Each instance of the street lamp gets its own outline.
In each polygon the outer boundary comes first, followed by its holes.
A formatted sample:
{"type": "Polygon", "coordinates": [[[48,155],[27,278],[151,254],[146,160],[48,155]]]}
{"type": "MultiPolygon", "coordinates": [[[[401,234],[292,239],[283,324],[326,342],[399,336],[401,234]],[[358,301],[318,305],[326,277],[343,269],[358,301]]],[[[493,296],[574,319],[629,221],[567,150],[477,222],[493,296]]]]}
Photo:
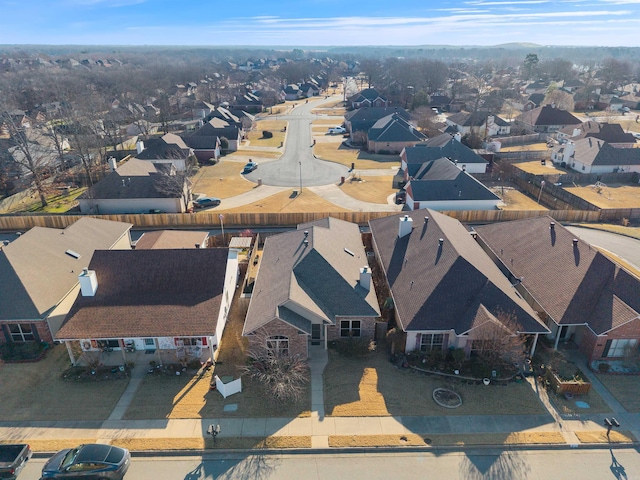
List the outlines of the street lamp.
{"type": "Polygon", "coordinates": [[[546,181],[542,180],[540,186],[540,190],[537,202],[539,204],[540,202],[542,191],[546,181]]]}
{"type": "Polygon", "coordinates": [[[223,214],[219,214],[219,217],[221,226],[222,234],[223,246],[225,246],[226,245],[224,233],[224,224],[223,222],[224,216],[223,214]]]}
{"type": "Polygon", "coordinates": [[[301,161],[299,161],[300,177],[300,194],[302,194],[302,166],[301,161]]]}

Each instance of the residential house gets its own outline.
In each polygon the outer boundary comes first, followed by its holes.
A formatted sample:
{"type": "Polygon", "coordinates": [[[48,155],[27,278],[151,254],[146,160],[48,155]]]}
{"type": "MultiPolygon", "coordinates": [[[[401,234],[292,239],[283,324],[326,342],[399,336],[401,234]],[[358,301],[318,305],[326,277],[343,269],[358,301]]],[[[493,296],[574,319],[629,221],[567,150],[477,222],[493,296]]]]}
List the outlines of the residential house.
{"type": "Polygon", "coordinates": [[[404,148],[412,146],[422,141],[426,140],[426,136],[419,131],[410,123],[397,113],[393,113],[382,118],[375,123],[367,132],[367,145],[368,151],[375,153],[400,153],[404,148]]]}
{"type": "Polygon", "coordinates": [[[524,91],[526,94],[541,93],[546,92],[549,86],[548,82],[541,80],[536,80],[525,87],[524,91]]]}
{"type": "Polygon", "coordinates": [[[567,167],[581,173],[640,172],[640,149],[631,147],[615,147],[608,143],[596,138],[589,137],[574,141],[569,141],[563,145],[555,147],[552,151],[551,158],[554,163],[565,163],[567,167]]]}
{"type": "Polygon", "coordinates": [[[445,157],[428,161],[420,165],[418,170],[410,177],[404,188],[406,192],[406,199],[405,203],[410,210],[417,210],[427,208],[440,211],[461,210],[495,210],[501,199],[485,186],[466,172],[462,167],[445,157]]]}
{"type": "Polygon", "coordinates": [[[593,121],[588,121],[575,126],[569,126],[562,129],[557,132],[556,137],[560,142],[564,142],[568,140],[576,141],[581,139],[590,137],[596,139],[598,139],[617,147],[633,147],[637,141],[631,133],[625,133],[620,124],[600,123],[593,121]]]}
{"type": "Polygon", "coordinates": [[[534,338],[530,347],[533,354],[538,336],[550,332],[533,310],[516,291],[508,280],[459,221],[431,210],[417,210],[404,215],[395,215],[369,221],[376,259],[383,272],[392,297],[397,324],[406,335],[404,343],[404,351],[445,351],[450,348],[462,348],[469,357],[480,345],[475,342],[486,328],[505,327],[513,334],[530,335],[534,338]]]}
{"type": "Polygon", "coordinates": [[[191,183],[184,175],[177,172],[172,167],[144,160],[130,159],[84,192],[78,199],[80,210],[84,214],[148,213],[152,212],[183,213],[190,209],[191,195],[191,183]]]}
{"type": "Polygon", "coordinates": [[[528,98],[525,103],[523,107],[523,111],[527,111],[532,110],[539,107],[543,104],[545,96],[547,96],[543,93],[532,93],[528,98]]]}
{"type": "Polygon", "coordinates": [[[344,115],[345,120],[344,122],[346,130],[350,133],[350,137],[352,142],[360,144],[366,142],[366,135],[369,130],[376,122],[382,118],[392,114],[396,114],[402,118],[407,122],[411,120],[411,115],[404,109],[396,107],[364,107],[359,109],[348,112],[344,115]]]}
{"type": "Polygon", "coordinates": [[[194,156],[193,150],[187,146],[181,137],[175,134],[169,133],[158,139],[150,139],[144,142],[138,141],[136,145],[137,153],[135,158],[139,160],[150,161],[157,164],[170,164],[174,166],[176,170],[180,172],[185,171],[192,160],[194,156]]]}
{"type": "Polygon", "coordinates": [[[516,288],[535,310],[543,314],[551,331],[549,335],[557,349],[559,342],[573,341],[589,359],[614,358],[637,354],[640,335],[640,281],[595,248],[578,238],[564,227],[548,217],[497,223],[475,227],[478,242],[506,275],[516,283],[516,288]]]}
{"type": "Polygon", "coordinates": [[[452,100],[448,96],[444,95],[431,95],[429,98],[429,107],[438,109],[441,112],[445,112],[449,111],[449,106],[452,100]]]}
{"type": "Polygon", "coordinates": [[[300,90],[299,86],[295,84],[290,84],[283,88],[283,89],[285,96],[285,101],[293,101],[298,100],[302,97],[302,93],[300,90]]]}
{"type": "Polygon", "coordinates": [[[249,92],[243,95],[236,96],[233,103],[232,108],[245,111],[251,113],[259,113],[263,111],[263,102],[259,96],[253,93],[249,92]]]}
{"type": "Polygon", "coordinates": [[[376,90],[373,88],[367,88],[352,96],[347,100],[347,104],[353,109],[357,109],[365,107],[388,107],[390,102],[376,90]]]}
{"type": "Polygon", "coordinates": [[[452,115],[446,119],[446,124],[455,127],[457,131],[464,135],[468,134],[472,131],[476,132],[482,138],[492,137],[502,135],[510,135],[511,128],[511,124],[496,115],[492,115],[487,112],[478,112],[474,113],[461,112],[452,115]]]}
{"type": "Polygon", "coordinates": [[[194,119],[203,119],[207,117],[211,112],[215,110],[216,107],[212,104],[204,101],[197,101],[192,107],[191,111],[194,119]]]}
{"type": "Polygon", "coordinates": [[[307,82],[300,85],[300,90],[303,97],[308,98],[315,96],[317,96],[320,94],[320,90],[317,84],[311,82],[307,82]]]}
{"type": "Polygon", "coordinates": [[[570,125],[578,125],[582,122],[570,113],[564,110],[558,108],[553,105],[547,105],[524,112],[515,119],[515,123],[521,126],[530,132],[547,133],[552,133],[562,129],[570,125]]]}
{"type": "Polygon", "coordinates": [[[264,341],[286,353],[305,359],[310,355],[309,344],[327,347],[327,342],[344,338],[353,338],[373,339],[376,319],[380,314],[371,274],[358,225],[329,217],[321,220],[300,225],[296,230],[269,237],[266,240],[242,335],[248,337],[250,348],[260,348],[264,341]]]}
{"type": "Polygon", "coordinates": [[[157,230],[143,233],[133,245],[136,250],[163,249],[206,248],[209,235],[207,231],[175,230],[157,230]]]}
{"type": "Polygon", "coordinates": [[[50,343],[72,305],[79,289],[77,276],[89,262],[96,249],[131,249],[130,234],[131,224],[84,217],[64,229],[34,227],[9,244],[0,246],[0,343],[9,342],[19,343],[45,341],[50,343]]]}
{"type": "Polygon", "coordinates": [[[196,149],[200,150],[198,160],[202,159],[217,147],[220,148],[219,139],[223,137],[227,139],[228,143],[227,151],[237,151],[242,141],[243,135],[243,130],[240,122],[225,120],[218,117],[213,117],[191,135],[184,135],[184,139],[190,136],[190,140],[184,140],[194,146],[194,154],[196,149]]]}
{"type": "Polygon", "coordinates": [[[75,358],[73,345],[80,345],[82,353],[90,354],[108,353],[100,359],[107,364],[123,364],[130,361],[154,360],[159,364],[196,360],[203,362],[215,359],[215,353],[226,324],[238,278],[238,258],[236,249],[218,248],[214,249],[196,249],[111,251],[97,250],[87,268],[78,275],[81,290],[55,339],[66,343],[72,363],[76,364],[81,358],[75,358]]]}
{"type": "Polygon", "coordinates": [[[488,161],[483,158],[471,149],[460,142],[460,135],[453,136],[445,133],[409,148],[405,148],[400,154],[401,160],[401,167],[406,181],[418,171],[424,163],[441,158],[448,158],[469,173],[486,173],[488,161]]]}

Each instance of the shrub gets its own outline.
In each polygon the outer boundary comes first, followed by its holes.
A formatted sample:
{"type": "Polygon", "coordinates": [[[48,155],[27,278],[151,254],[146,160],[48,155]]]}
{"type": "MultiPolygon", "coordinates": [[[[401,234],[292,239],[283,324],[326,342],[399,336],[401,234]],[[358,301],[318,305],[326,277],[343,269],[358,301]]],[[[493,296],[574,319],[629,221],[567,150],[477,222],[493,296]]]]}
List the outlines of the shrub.
{"type": "Polygon", "coordinates": [[[262,134],[265,139],[271,138],[273,137],[273,133],[270,131],[263,131],[262,134]]]}
{"type": "Polygon", "coordinates": [[[376,347],[374,341],[367,339],[350,337],[350,338],[341,339],[334,342],[334,345],[337,352],[345,356],[351,357],[356,356],[364,356],[374,351],[376,347]]]}
{"type": "Polygon", "coordinates": [[[607,373],[610,369],[610,365],[606,363],[599,363],[598,368],[599,372],[602,373],[607,373]]]}
{"type": "Polygon", "coordinates": [[[460,348],[456,348],[451,351],[451,355],[454,362],[455,362],[456,366],[461,367],[466,357],[466,355],[464,349],[460,348]]]}
{"type": "Polygon", "coordinates": [[[44,342],[29,342],[25,343],[5,343],[0,345],[0,360],[8,362],[15,362],[38,359],[48,347],[49,345],[44,342]]]}

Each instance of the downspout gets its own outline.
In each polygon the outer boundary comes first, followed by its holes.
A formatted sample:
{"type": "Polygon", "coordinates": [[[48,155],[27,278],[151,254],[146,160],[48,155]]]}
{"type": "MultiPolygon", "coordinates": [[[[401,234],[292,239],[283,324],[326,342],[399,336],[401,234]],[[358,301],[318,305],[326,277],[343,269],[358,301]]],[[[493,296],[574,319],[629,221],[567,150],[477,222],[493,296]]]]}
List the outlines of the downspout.
{"type": "Polygon", "coordinates": [[[536,333],[534,339],[531,349],[530,353],[530,357],[533,358],[537,344],[538,339],[539,335],[540,334],[536,333]]]}
{"type": "Polygon", "coordinates": [[[558,325],[558,329],[556,331],[556,337],[554,346],[554,350],[557,350],[559,342],[562,326],[563,325],[558,325]]]}

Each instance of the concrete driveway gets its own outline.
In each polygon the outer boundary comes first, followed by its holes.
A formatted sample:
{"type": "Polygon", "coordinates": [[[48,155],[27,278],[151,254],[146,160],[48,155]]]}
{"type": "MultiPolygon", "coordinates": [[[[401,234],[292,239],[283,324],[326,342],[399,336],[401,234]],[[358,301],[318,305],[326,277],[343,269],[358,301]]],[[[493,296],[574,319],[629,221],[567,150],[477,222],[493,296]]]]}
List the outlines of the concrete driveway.
{"type": "Polygon", "coordinates": [[[334,102],[340,99],[340,96],[333,96],[328,99],[310,99],[308,104],[303,100],[287,114],[278,118],[289,122],[284,148],[286,152],[277,160],[266,163],[260,163],[258,169],[244,176],[249,180],[257,183],[260,178],[264,185],[288,187],[303,187],[318,186],[339,183],[342,177],[346,177],[349,171],[347,167],[337,163],[316,159],[312,153],[312,145],[311,122],[319,117],[310,111],[323,103],[334,102]]]}

